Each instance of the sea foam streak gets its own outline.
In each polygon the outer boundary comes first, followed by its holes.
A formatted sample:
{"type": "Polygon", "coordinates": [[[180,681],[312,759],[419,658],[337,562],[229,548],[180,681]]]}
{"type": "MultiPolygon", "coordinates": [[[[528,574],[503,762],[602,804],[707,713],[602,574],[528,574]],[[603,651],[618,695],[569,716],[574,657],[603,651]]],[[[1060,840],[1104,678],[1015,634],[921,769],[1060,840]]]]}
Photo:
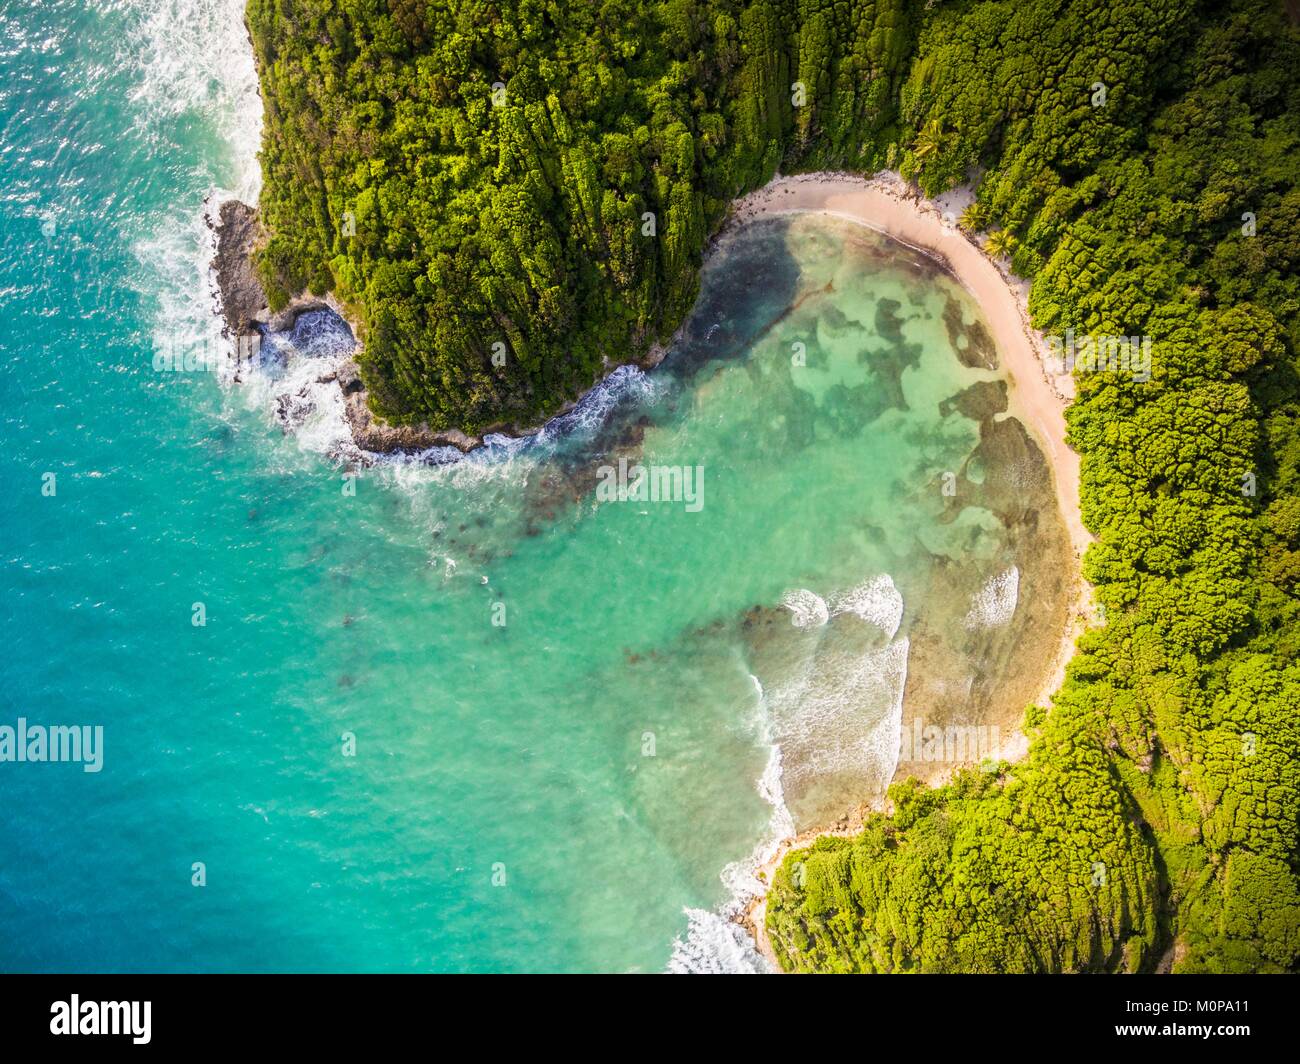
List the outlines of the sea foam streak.
{"type": "Polygon", "coordinates": [[[245,0],[128,0],[127,9],[138,17],[134,30],[125,36],[118,63],[138,72],[138,87],[129,98],[137,109],[136,126],[149,136],[161,120],[189,113],[201,114],[218,133],[220,142],[227,149],[230,173],[216,180],[232,180],[232,193],[247,202],[255,202],[262,183],[256,156],[261,137],[262,113],[255,63],[244,22],[245,0]]]}
{"type": "Polygon", "coordinates": [[[969,611],[965,619],[965,626],[969,629],[1000,627],[1010,622],[1015,612],[1018,602],[1019,578],[1019,568],[1013,565],[990,579],[974,597],[969,611]]]}
{"type": "Polygon", "coordinates": [[[345,326],[332,312],[316,312],[329,315],[346,332],[346,340],[338,334],[337,328],[328,331],[329,342],[321,344],[321,330],[300,332],[296,323],[292,333],[266,334],[258,364],[243,373],[242,385],[255,407],[272,410],[283,428],[293,435],[303,450],[345,463],[357,463],[363,459],[363,453],[354,443],[345,415],[344,395],[333,378],[356,346],[345,326]]]}
{"type": "Polygon", "coordinates": [[[745,860],[729,863],[719,876],[731,895],[717,912],[688,907],[684,911],[689,923],[685,935],[675,940],[667,970],[674,974],[771,974],[774,970],[770,962],[759,953],[751,936],[737,921],[752,900],[762,895],[766,889],[757,872],[772,860],[781,845],[795,834],[794,822],[783,796],[781,749],[773,740],[771,719],[763,687],[758,677],[749,675],[756,694],[755,716],[760,732],[759,741],[770,748],[768,762],[757,783],[758,794],[773,807],[767,834],[745,860]]]}
{"type": "Polygon", "coordinates": [[[773,809],[766,836],[746,859],[727,865],[720,876],[731,897],[715,912],[687,908],[688,931],[674,943],[669,971],[677,973],[770,972],[772,968],[736,920],[768,887],[757,874],[796,833],[796,824],[784,797],[787,780],[798,783],[828,773],[851,773],[887,786],[896,770],[900,744],[909,641],[896,637],[905,611],[902,596],[887,573],[825,598],[804,587],[785,593],[780,604],[791,611],[793,627],[820,633],[838,615],[852,614],[880,629],[890,641],[885,647],[854,654],[814,643],[789,674],[774,678],[770,695],[759,678],[752,675],[761,741],[770,747],[769,759],[756,788],[773,809]],[[787,778],[786,751],[792,754],[795,763],[787,778]]]}
{"type": "Polygon", "coordinates": [[[136,84],[129,96],[136,133],[148,143],[175,137],[179,117],[194,115],[217,132],[215,156],[203,150],[192,153],[196,199],[206,190],[201,206],[181,206],[148,219],[131,245],[142,270],[128,281],[155,305],[151,348],[140,351],[141,367],[152,360],[155,352],[198,353],[223,376],[231,373],[233,352],[216,317],[210,267],[215,250],[212,229],[221,202],[234,196],[255,203],[262,181],[256,155],[261,136],[262,111],[252,50],[244,24],[244,0],[129,0],[124,6],[132,24],[123,37],[117,58],[120,67],[131,72],[136,84]]]}

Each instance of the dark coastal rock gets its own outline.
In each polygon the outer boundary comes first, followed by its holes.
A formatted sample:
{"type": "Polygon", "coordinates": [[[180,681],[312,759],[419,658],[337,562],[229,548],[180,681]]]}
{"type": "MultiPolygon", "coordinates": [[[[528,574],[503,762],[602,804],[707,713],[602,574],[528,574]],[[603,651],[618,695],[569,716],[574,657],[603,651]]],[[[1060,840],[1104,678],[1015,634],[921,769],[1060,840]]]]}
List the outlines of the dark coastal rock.
{"type": "Polygon", "coordinates": [[[237,200],[230,200],[221,205],[218,222],[213,227],[217,236],[216,252],[212,265],[215,274],[226,335],[235,338],[253,333],[256,323],[263,321],[268,312],[268,303],[260,281],[253,267],[251,256],[261,236],[261,229],[255,209],[237,200]]]}
{"type": "Polygon", "coordinates": [[[340,388],[345,396],[364,391],[364,386],[360,379],[355,361],[348,361],[338,368],[335,378],[340,388]]]}
{"type": "Polygon", "coordinates": [[[300,316],[311,311],[330,310],[342,317],[356,336],[357,327],[332,295],[317,296],[302,292],[279,311],[272,313],[262,285],[253,264],[252,256],[265,235],[256,208],[237,200],[228,200],[221,205],[216,223],[210,223],[216,235],[216,252],[211,264],[227,335],[233,337],[256,334],[262,326],[272,332],[285,332],[292,329],[300,316]]]}
{"type": "Polygon", "coordinates": [[[482,443],[481,438],[468,435],[455,429],[434,431],[425,426],[393,426],[378,420],[368,408],[366,391],[361,385],[354,363],[349,362],[338,370],[337,380],[345,396],[345,413],[354,441],[363,450],[377,453],[418,452],[441,446],[452,446],[463,452],[468,452],[482,443]]]}
{"type": "Polygon", "coordinates": [[[285,430],[292,430],[301,426],[314,410],[314,405],[306,394],[301,391],[296,394],[284,394],[276,397],[276,416],[285,430]]]}

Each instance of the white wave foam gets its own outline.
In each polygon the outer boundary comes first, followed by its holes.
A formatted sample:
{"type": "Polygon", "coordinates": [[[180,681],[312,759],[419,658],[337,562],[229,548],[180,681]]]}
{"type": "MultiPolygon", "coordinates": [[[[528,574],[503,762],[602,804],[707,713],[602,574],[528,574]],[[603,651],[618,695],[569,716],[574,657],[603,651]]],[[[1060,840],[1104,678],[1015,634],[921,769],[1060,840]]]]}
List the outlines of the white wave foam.
{"type": "Polygon", "coordinates": [[[771,741],[771,720],[764,713],[764,741],[770,744],[769,759],[756,785],[757,792],[772,808],[766,836],[745,859],[729,863],[719,876],[730,893],[730,900],[721,909],[723,915],[731,916],[740,913],[748,903],[765,892],[766,886],[758,877],[758,872],[770,862],[782,844],[795,836],[795,823],[784,798],[782,753],[780,745],[771,741]]]}
{"type": "Polygon", "coordinates": [[[521,481],[561,440],[574,436],[590,435],[603,425],[618,406],[627,401],[642,403],[655,401],[656,385],[639,367],[627,365],[618,368],[584,395],[573,409],[548,421],[535,433],[518,436],[492,432],[484,436],[482,445],[466,453],[450,446],[433,447],[421,452],[380,455],[363,452],[366,463],[385,467],[393,473],[396,482],[410,486],[433,479],[456,487],[470,488],[487,480],[521,481]]]}
{"type": "Polygon", "coordinates": [[[295,436],[298,446],[304,451],[325,456],[335,461],[352,464],[367,464],[365,456],[354,442],[346,419],[344,395],[332,377],[348,357],[348,353],[336,353],[332,356],[310,357],[291,344],[282,367],[271,373],[245,368],[242,386],[245,400],[256,408],[272,410],[282,426],[295,436]]]}
{"type": "Polygon", "coordinates": [[[189,366],[197,362],[220,373],[226,371],[234,352],[222,335],[220,319],[214,314],[214,296],[210,281],[209,263],[214,253],[214,239],[207,223],[217,205],[211,200],[207,209],[191,215],[172,215],[154,223],[152,229],[134,241],[131,249],[141,269],[128,280],[153,307],[150,348],[139,352],[142,365],[147,365],[159,354],[184,359],[189,366]]]}
{"type": "Polygon", "coordinates": [[[1014,565],[990,579],[973,598],[971,607],[965,619],[965,626],[969,629],[1000,627],[1010,622],[1018,605],[1019,569],[1014,565]]]}
{"type": "Polygon", "coordinates": [[[329,310],[322,309],[303,312],[296,319],[286,339],[293,349],[304,357],[319,359],[350,355],[357,346],[350,328],[338,315],[329,310]]]}
{"type": "Polygon", "coordinates": [[[668,971],[673,974],[770,974],[776,970],[758,951],[750,935],[738,924],[715,913],[687,907],[688,928],[685,936],[674,942],[668,971]]]}
{"type": "Polygon", "coordinates": [[[775,851],[775,847],[795,834],[795,827],[792,815],[785,802],[783,783],[783,768],[781,748],[775,740],[772,715],[763,686],[759,678],[751,673],[750,677],[756,690],[760,727],[760,741],[770,746],[769,759],[757,784],[758,794],[772,806],[773,811],[769,825],[769,838],[767,846],[759,856],[759,864],[765,863],[775,851]]]}
{"type": "Polygon", "coordinates": [[[757,785],[758,792],[773,808],[770,829],[771,836],[777,843],[795,835],[795,827],[792,815],[785,802],[783,784],[783,769],[780,745],[773,743],[768,763],[757,785]]]}
{"type": "Polygon", "coordinates": [[[245,366],[241,379],[252,405],[273,411],[284,429],[294,434],[302,450],[351,464],[380,468],[397,486],[409,489],[432,481],[468,489],[487,480],[521,481],[560,441],[571,435],[594,433],[623,401],[653,401],[655,387],[643,371],[634,366],[622,366],[584,396],[574,409],[546,423],[537,433],[515,436],[489,432],[480,446],[466,453],[452,446],[436,446],[420,452],[382,454],[361,450],[351,437],[343,394],[331,378],[353,354],[356,346],[344,322],[330,311],[314,311],[300,316],[288,334],[267,334],[262,343],[263,357],[255,367],[245,366]]]}
{"type": "Polygon", "coordinates": [[[825,600],[806,588],[786,593],[780,604],[793,613],[792,623],[799,628],[828,628],[816,641],[799,646],[791,643],[773,660],[780,674],[765,676],[770,717],[770,740],[780,752],[782,786],[787,790],[828,774],[846,774],[875,782],[882,789],[889,784],[896,768],[910,643],[898,635],[906,605],[890,574],[880,574],[825,600]],[[833,629],[833,618],[850,613],[878,627],[891,640],[885,646],[867,649],[857,640],[848,645],[833,629]]]}
{"type": "Polygon", "coordinates": [[[795,823],[785,801],[783,751],[787,744],[798,751],[800,767],[796,778],[832,772],[852,771],[888,783],[896,770],[901,737],[903,699],[909,643],[905,637],[852,661],[836,660],[829,664],[814,653],[808,670],[773,694],[770,712],[762,683],[751,675],[763,711],[763,738],[771,744],[769,759],[756,787],[773,808],[767,836],[746,859],[728,864],[720,875],[731,896],[716,912],[687,908],[688,928],[674,943],[667,971],[677,974],[771,973],[776,970],[758,951],[748,931],[736,921],[752,900],[766,892],[767,886],[756,874],[775,857],[782,843],[795,837],[795,823]]]}
{"type": "Polygon", "coordinates": [[[245,0],[128,0],[127,6],[137,17],[134,27],[125,37],[117,61],[137,75],[137,87],[129,96],[137,111],[137,127],[148,134],[161,120],[189,113],[201,114],[226,147],[230,173],[216,179],[231,182],[233,192],[246,202],[255,203],[262,182],[256,156],[261,137],[262,109],[252,49],[244,23],[245,0]]]}
{"type": "MultiPolygon", "coordinates": [[[[128,236],[141,270],[127,280],[153,305],[151,349],[139,352],[144,363],[161,353],[186,357],[188,367],[197,359],[223,377],[232,375],[233,353],[216,316],[210,265],[215,249],[211,226],[222,202],[234,195],[254,203],[261,185],[257,156],[261,133],[262,110],[251,46],[244,25],[244,0],[124,0],[130,26],[123,35],[116,61],[136,81],[127,101],[134,111],[136,133],[149,143],[175,134],[175,118],[193,115],[215,134],[221,152],[215,156],[199,147],[193,155],[193,175],[197,192],[208,189],[201,209],[178,205],[157,216],[141,218],[139,231],[128,236]]],[[[127,214],[122,224],[135,224],[127,214]]]]}
{"type": "Polygon", "coordinates": [[[888,784],[896,767],[909,648],[908,638],[901,638],[882,648],[857,656],[829,652],[810,655],[802,675],[793,678],[772,695],[775,737],[787,756],[787,782],[800,783],[830,773],[847,773],[875,781],[882,788],[888,784]]]}
{"type": "Polygon", "coordinates": [[[769,973],[774,971],[770,963],[759,953],[750,935],[736,921],[750,903],[766,891],[766,886],[758,877],[759,870],[771,862],[784,842],[794,837],[796,825],[783,797],[781,749],[772,739],[772,723],[761,681],[751,673],[749,677],[756,694],[756,719],[759,729],[759,741],[770,747],[768,761],[756,785],[759,795],[773,807],[767,833],[747,858],[726,865],[719,876],[729,894],[728,900],[715,912],[687,908],[688,928],[685,938],[675,940],[668,971],[676,974],[699,973],[769,973]]]}
{"type": "Polygon", "coordinates": [[[600,428],[619,405],[628,400],[649,404],[656,398],[656,383],[646,372],[636,366],[624,365],[617,368],[580,398],[573,409],[555,417],[542,426],[536,437],[538,442],[545,442],[562,437],[575,436],[588,436],[600,428]]]}
{"type": "Polygon", "coordinates": [[[829,605],[831,615],[851,612],[864,620],[877,626],[892,640],[897,633],[903,616],[904,604],[902,596],[889,574],[881,574],[849,590],[832,595],[829,605]]]}
{"type": "Polygon", "coordinates": [[[826,624],[830,616],[827,602],[811,590],[800,588],[787,591],[782,597],[779,604],[792,612],[792,623],[795,627],[804,628],[818,627],[826,624]]]}

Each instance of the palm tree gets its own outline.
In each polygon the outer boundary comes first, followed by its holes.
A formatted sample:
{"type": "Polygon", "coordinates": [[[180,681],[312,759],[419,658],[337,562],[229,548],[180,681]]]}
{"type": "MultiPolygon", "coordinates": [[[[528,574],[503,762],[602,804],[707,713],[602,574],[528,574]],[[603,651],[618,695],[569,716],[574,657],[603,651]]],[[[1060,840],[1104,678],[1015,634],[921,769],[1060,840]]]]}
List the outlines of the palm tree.
{"type": "Polygon", "coordinates": [[[985,250],[994,257],[1012,256],[1019,242],[1011,231],[1006,229],[998,229],[989,234],[985,244],[985,250]]]}
{"type": "Polygon", "coordinates": [[[971,202],[963,212],[958,224],[961,229],[969,234],[985,229],[988,223],[987,212],[983,205],[977,202],[971,202]]]}
{"type": "Polygon", "coordinates": [[[913,147],[913,153],[918,160],[923,160],[935,152],[941,147],[944,136],[941,120],[931,119],[919,132],[913,147]]]}

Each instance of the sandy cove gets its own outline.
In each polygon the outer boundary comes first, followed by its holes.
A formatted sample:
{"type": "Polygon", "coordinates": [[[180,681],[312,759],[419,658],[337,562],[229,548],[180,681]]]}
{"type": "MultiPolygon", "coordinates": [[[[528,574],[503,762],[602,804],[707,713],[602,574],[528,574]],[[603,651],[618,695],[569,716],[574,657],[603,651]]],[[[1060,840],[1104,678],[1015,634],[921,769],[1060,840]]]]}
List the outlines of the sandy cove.
{"type": "MultiPolygon", "coordinates": [[[[997,262],[955,224],[961,207],[971,199],[966,189],[948,193],[938,201],[926,199],[895,172],[883,172],[868,178],[850,174],[825,173],[780,177],[735,202],[724,232],[761,217],[795,213],[823,213],[864,225],[939,261],[979,304],[997,348],[1002,370],[1010,381],[1008,413],[1020,419],[1030,431],[1050,465],[1058,505],[1074,554],[1077,581],[1070,618],[1036,704],[1045,705],[1061,684],[1078,636],[1087,623],[1091,592],[1081,575],[1082,555],[1093,538],[1083,525],[1079,507],[1080,459],[1066,443],[1065,411],[1074,396],[1074,382],[1068,373],[1054,372],[1045,338],[1031,325],[1027,304],[1030,283],[1011,274],[1006,264],[997,262]]],[[[761,882],[769,883],[788,851],[809,847],[820,835],[852,836],[858,832],[865,807],[832,827],[810,830],[782,842],[758,871],[761,882]]],[[[755,936],[759,951],[775,966],[776,960],[765,932],[766,895],[753,899],[738,920],[755,936]]],[[[1028,750],[1028,740],[1018,729],[1003,740],[1001,755],[1007,761],[1020,760],[1028,750]]]]}
{"type": "Polygon", "coordinates": [[[953,211],[947,217],[940,203],[925,199],[895,173],[884,172],[871,178],[829,173],[781,177],[735,202],[727,229],[764,216],[792,213],[824,213],[850,220],[891,237],[941,262],[979,304],[998,348],[1004,370],[1012,382],[1011,411],[1030,428],[1051,464],[1060,508],[1075,550],[1080,553],[1092,539],[1079,516],[1079,457],[1065,442],[1064,412],[1074,394],[1071,375],[1052,373],[1047,343],[1030,323],[1027,307],[1029,284],[990,258],[975,241],[956,226],[953,211]]]}
{"type": "MultiPolygon", "coordinates": [[[[1064,412],[1074,393],[1072,377],[1051,371],[1046,342],[1032,326],[1027,312],[1028,282],[1013,275],[956,226],[956,218],[971,197],[968,189],[959,189],[929,201],[896,173],[885,171],[868,178],[850,174],[822,173],[779,178],[734,202],[723,233],[760,217],[795,213],[828,214],[874,229],[938,261],[977,301],[999,353],[1002,371],[1009,381],[1008,412],[1026,425],[1050,465],[1058,505],[1075,558],[1074,573],[1080,574],[1082,553],[1092,538],[1083,527],[1079,512],[1079,458],[1065,443],[1064,412]]],[[[1046,705],[1061,683],[1078,634],[1087,625],[1090,590],[1078,575],[1069,620],[1035,704],[1046,705]]],[[[884,805],[863,805],[837,821],[782,841],[758,871],[761,882],[768,883],[787,852],[809,846],[820,835],[852,836],[860,829],[862,814],[884,805]]],[[[763,929],[766,897],[757,897],[738,918],[756,937],[760,951],[776,963],[763,929]]],[[[1002,740],[1000,756],[1012,762],[1024,756],[1029,742],[1016,728],[1002,740]]],[[[654,367],[673,344],[656,344],[637,361],[646,368],[654,367]]],[[[361,447],[382,452],[390,447],[371,443],[353,422],[351,427],[361,447]]],[[[219,305],[227,305],[232,285],[218,276],[219,305]]],[[[354,390],[353,405],[364,410],[364,394],[339,382],[346,395],[354,390]]],[[[436,439],[433,443],[451,442],[463,450],[481,441],[436,439]]],[[[239,252],[240,233],[231,228],[231,253],[239,252]]],[[[254,295],[259,309],[266,301],[259,288],[254,295]]],[[[236,335],[245,325],[238,322],[230,326],[236,335]]],[[[418,450],[429,440],[407,447],[418,450]]],[[[221,255],[213,263],[216,274],[221,255]]]]}

